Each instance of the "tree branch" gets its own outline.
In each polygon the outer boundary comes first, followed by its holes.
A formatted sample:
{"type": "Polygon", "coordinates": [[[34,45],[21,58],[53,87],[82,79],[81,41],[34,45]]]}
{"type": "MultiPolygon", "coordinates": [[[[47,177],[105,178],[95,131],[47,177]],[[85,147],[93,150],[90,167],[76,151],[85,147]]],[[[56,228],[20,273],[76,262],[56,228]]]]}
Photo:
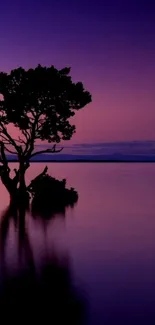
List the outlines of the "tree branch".
{"type": "Polygon", "coordinates": [[[6,141],[8,143],[6,144],[10,144],[10,143],[6,137],[2,134],[0,134],[0,138],[1,137],[3,142],[6,141]]]}
{"type": "MultiPolygon", "coordinates": [[[[7,138],[2,134],[0,134],[0,136],[2,139],[3,143],[12,145],[10,141],[7,139],[9,138],[7,138]]],[[[12,138],[13,141],[16,142],[22,143],[26,145],[26,143],[23,138],[22,140],[19,136],[18,139],[14,139],[12,138]]]]}
{"type": "Polygon", "coordinates": [[[22,130],[22,132],[25,137],[28,142],[30,138],[30,136],[29,132],[25,129],[26,130],[22,130]]]}
{"type": "Polygon", "coordinates": [[[1,140],[0,144],[1,154],[1,160],[3,164],[3,167],[4,165],[6,169],[9,173],[10,169],[8,166],[8,162],[5,154],[5,147],[3,142],[1,140]]]}
{"type": "Polygon", "coordinates": [[[17,185],[19,180],[19,170],[15,169],[14,168],[15,175],[12,180],[13,181],[15,185],[17,185]]]}
{"type": "Polygon", "coordinates": [[[12,154],[17,154],[17,152],[12,151],[5,146],[6,147],[4,147],[6,151],[12,154]]]}
{"type": "Polygon", "coordinates": [[[56,150],[55,147],[56,149],[56,145],[54,145],[53,148],[39,151],[35,152],[32,154],[31,154],[30,158],[34,157],[36,155],[44,153],[57,153],[62,151],[63,149],[63,147],[59,149],[56,150]]]}
{"type": "Polygon", "coordinates": [[[31,133],[29,135],[29,139],[28,139],[25,147],[24,154],[28,159],[34,149],[34,144],[36,136],[36,128],[40,114],[38,117],[36,114],[35,118],[34,123],[30,124],[32,125],[31,129],[31,133]]]}
{"type": "Polygon", "coordinates": [[[28,143],[24,141],[25,140],[19,137],[17,138],[20,140],[14,140],[18,142],[26,145],[28,143]]]}
{"type": "Polygon", "coordinates": [[[7,138],[10,142],[10,144],[12,144],[16,150],[18,154],[19,152],[19,147],[14,140],[9,134],[2,123],[0,121],[0,125],[2,129],[3,133],[7,138]]]}

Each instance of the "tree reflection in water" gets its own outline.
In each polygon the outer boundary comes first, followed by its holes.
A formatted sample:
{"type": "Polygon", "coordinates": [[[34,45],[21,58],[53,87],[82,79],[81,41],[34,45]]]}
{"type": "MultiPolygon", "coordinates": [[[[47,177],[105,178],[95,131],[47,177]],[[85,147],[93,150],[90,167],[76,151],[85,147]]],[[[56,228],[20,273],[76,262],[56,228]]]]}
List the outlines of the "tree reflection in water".
{"type": "MultiPolygon", "coordinates": [[[[10,321],[17,324],[33,321],[42,323],[57,324],[72,324],[70,325],[86,324],[85,302],[81,296],[73,286],[68,257],[64,259],[55,252],[50,258],[45,257],[44,262],[39,269],[36,266],[34,260],[33,253],[26,224],[27,212],[24,208],[17,209],[11,205],[1,216],[0,223],[0,252],[2,271],[0,289],[0,307],[1,319],[6,322],[10,321]],[[9,226],[13,222],[15,232],[18,234],[18,257],[19,267],[16,272],[7,272],[5,259],[7,242],[9,235],[9,226]],[[20,265],[21,260],[24,253],[26,260],[26,267],[22,269],[20,265]]],[[[38,212],[33,211],[33,215],[37,221],[38,212]]],[[[55,217],[51,212],[51,218],[55,217]]]]}

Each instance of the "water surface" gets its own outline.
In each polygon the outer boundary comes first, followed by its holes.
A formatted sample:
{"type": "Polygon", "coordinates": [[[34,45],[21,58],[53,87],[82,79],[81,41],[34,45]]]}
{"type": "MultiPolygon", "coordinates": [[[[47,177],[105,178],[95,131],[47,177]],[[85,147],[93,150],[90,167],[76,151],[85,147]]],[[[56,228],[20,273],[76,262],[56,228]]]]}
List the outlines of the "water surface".
{"type": "MultiPolygon", "coordinates": [[[[38,219],[34,220],[28,212],[26,218],[26,230],[29,238],[34,265],[38,270],[45,257],[50,256],[53,252],[68,259],[73,283],[79,291],[86,303],[87,315],[87,324],[124,325],[155,324],[155,201],[155,164],[104,164],[52,163],[48,165],[50,174],[61,179],[66,177],[68,186],[74,187],[79,192],[79,199],[77,205],[72,209],[67,209],[65,217],[58,216],[45,223],[38,219]]],[[[14,272],[22,265],[28,265],[32,257],[27,253],[22,252],[19,260],[19,252],[18,229],[15,229],[13,222],[10,223],[6,242],[1,240],[1,269],[6,268],[10,273],[14,272]]],[[[26,176],[28,182],[43,170],[45,164],[39,163],[33,163],[26,176]]],[[[7,207],[9,199],[4,186],[0,184],[1,199],[0,204],[0,210],[1,216],[7,207]]]]}

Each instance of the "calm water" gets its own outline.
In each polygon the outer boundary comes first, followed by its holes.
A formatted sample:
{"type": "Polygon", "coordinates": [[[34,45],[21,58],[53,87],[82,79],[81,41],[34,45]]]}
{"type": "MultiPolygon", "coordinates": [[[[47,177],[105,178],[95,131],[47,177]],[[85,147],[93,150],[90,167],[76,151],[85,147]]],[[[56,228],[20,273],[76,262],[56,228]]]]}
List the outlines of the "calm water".
{"type": "MultiPolygon", "coordinates": [[[[79,194],[79,200],[74,209],[68,209],[65,217],[58,216],[45,223],[38,219],[34,219],[27,213],[26,220],[27,244],[27,249],[20,251],[21,243],[18,239],[18,229],[11,220],[8,224],[8,232],[1,233],[1,278],[5,269],[8,273],[16,272],[19,267],[33,263],[38,271],[45,258],[54,254],[68,261],[73,286],[77,289],[85,303],[88,318],[85,324],[112,325],[116,324],[123,325],[155,324],[155,164],[92,164],[53,163],[48,165],[50,174],[55,177],[67,179],[68,186],[75,187],[79,194]]],[[[1,199],[0,203],[1,223],[9,201],[5,188],[0,184],[1,199]]],[[[31,166],[27,173],[27,182],[43,170],[45,164],[39,163],[31,166]]]]}

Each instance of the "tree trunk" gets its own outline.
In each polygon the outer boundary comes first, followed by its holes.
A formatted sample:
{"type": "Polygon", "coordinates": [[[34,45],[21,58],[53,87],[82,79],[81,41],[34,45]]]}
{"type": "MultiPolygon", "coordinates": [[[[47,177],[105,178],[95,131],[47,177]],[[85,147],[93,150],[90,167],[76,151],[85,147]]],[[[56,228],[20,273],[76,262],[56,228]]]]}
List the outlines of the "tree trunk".
{"type": "Polygon", "coordinates": [[[24,161],[21,160],[19,164],[19,189],[21,192],[25,192],[26,190],[25,176],[25,172],[24,161]]]}
{"type": "Polygon", "coordinates": [[[24,162],[24,160],[20,160],[19,165],[19,181],[18,196],[19,202],[23,205],[27,202],[29,201],[29,196],[26,185],[25,180],[25,174],[26,170],[24,162]]]}
{"type": "Polygon", "coordinates": [[[0,175],[3,185],[5,186],[10,196],[10,204],[14,206],[18,206],[22,205],[24,208],[24,206],[28,206],[29,198],[29,194],[28,194],[25,182],[25,173],[24,164],[21,164],[20,162],[20,166],[18,171],[16,171],[16,174],[14,178],[11,178],[10,176],[10,172],[8,168],[4,166],[1,168],[0,175]],[[18,186],[19,183],[19,188],[18,186]]]}
{"type": "Polygon", "coordinates": [[[11,198],[17,190],[17,186],[16,185],[13,181],[14,180],[10,178],[9,173],[7,170],[8,169],[3,169],[5,170],[1,171],[1,178],[2,182],[6,188],[10,195],[11,198]]]}

